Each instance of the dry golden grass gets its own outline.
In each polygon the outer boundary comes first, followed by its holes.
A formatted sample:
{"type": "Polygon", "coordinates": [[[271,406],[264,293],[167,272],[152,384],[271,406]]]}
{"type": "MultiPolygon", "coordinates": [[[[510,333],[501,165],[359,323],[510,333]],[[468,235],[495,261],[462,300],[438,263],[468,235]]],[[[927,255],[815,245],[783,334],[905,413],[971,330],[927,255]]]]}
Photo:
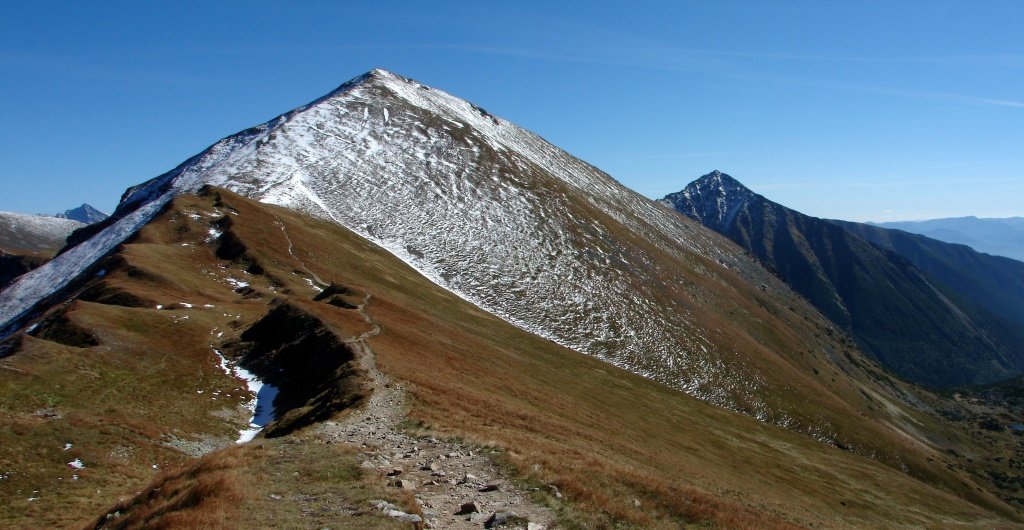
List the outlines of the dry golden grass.
{"type": "MultiPolygon", "coordinates": [[[[524,332],[440,289],[381,249],[338,226],[219,192],[236,221],[232,230],[247,247],[247,259],[261,264],[264,275],[244,275],[248,263],[226,263],[205,240],[209,220],[182,213],[211,212],[217,196],[181,197],[118,253],[124,260],[104,280],[110,287],[164,305],[187,301],[197,307],[170,310],[75,301],[65,315],[99,339],[97,347],[73,348],[33,338],[0,369],[0,454],[3,464],[26,470],[15,482],[0,481],[0,526],[79,526],[108,507],[112,498],[132,495],[153,479],[152,461],[178,471],[159,478],[175,495],[161,489],[152,505],[136,501],[138,521],[164,509],[160,519],[190,525],[219,520],[222,527],[301,526],[307,522],[300,503],[269,498],[307,491],[355,511],[374,489],[346,470],[355,457],[337,446],[321,446],[301,433],[265,445],[217,452],[196,463],[160,443],[169,435],[197,441],[209,435],[229,445],[240,422],[238,384],[218,369],[210,346],[232,338],[266,312],[268,301],[277,296],[317,314],[339,335],[352,336],[369,329],[356,312],[313,301],[307,273],[288,251],[279,222],[285,226],[297,256],[319,276],[374,295],[367,309],[384,328],[369,341],[383,370],[406,383],[412,396],[410,429],[490,448],[508,471],[558,511],[566,528],[674,528],[690,526],[732,528],[849,527],[992,527],[1020,517],[957,470],[948,468],[924,437],[942,444],[963,444],[962,435],[911,409],[897,422],[879,399],[894,385],[871,364],[829,335],[828,326],[799,299],[760,300],[755,288],[737,287],[728,310],[694,312],[702,328],[726,330],[714,338],[723,349],[750,352],[746,368],[764,374],[777,391],[770,398],[794,410],[801,421],[825,418],[861,456],[714,406],[524,332]],[[63,463],[62,445],[69,435],[77,441],[90,474],[26,507],[25,495],[63,463]],[[247,279],[260,297],[243,297],[222,280],[225,275],[247,279]],[[99,458],[121,443],[137,452],[118,463],[99,458]],[[64,414],[60,419],[39,420],[33,412],[48,405],[64,414]],[[332,501],[330,490],[356,488],[332,501]],[[222,505],[237,501],[242,508],[231,513],[222,505]],[[827,346],[836,354],[832,361],[819,353],[827,346]],[[564,496],[557,499],[546,486],[556,485],[564,496]]],[[[694,284],[706,291],[722,285],[694,273],[694,284]]],[[[328,510],[324,520],[343,514],[328,510]]]]}
{"type": "Polygon", "coordinates": [[[179,471],[162,474],[140,493],[113,506],[84,528],[118,530],[149,529],[274,528],[321,528],[326,527],[364,529],[404,528],[371,507],[369,500],[388,498],[412,511],[413,502],[410,494],[400,495],[385,490],[373,473],[366,476],[360,468],[354,451],[325,446],[309,440],[303,443],[268,440],[221,450],[203,457],[179,471]]]}
{"type": "Polygon", "coordinates": [[[243,458],[251,458],[241,447],[221,451],[214,455],[202,458],[183,472],[165,474],[155,479],[147,489],[129,500],[121,501],[86,528],[119,530],[180,528],[185,529],[217,528],[236,518],[244,494],[239,484],[243,458]]]}
{"type": "MultiPolygon", "coordinates": [[[[931,486],[876,462],[716,408],[514,328],[424,281],[418,274],[344,230],[279,210],[296,245],[295,252],[320,276],[375,293],[370,311],[385,330],[370,341],[383,368],[410,384],[416,400],[411,414],[432,431],[502,447],[525,480],[569,486],[579,512],[603,521],[647,525],[650,521],[711,522],[730,527],[800,524],[878,525],[894,521],[923,525],[952,519],[982,525],[999,517],[956,497],[955,490],[1005,514],[1013,513],[988,494],[975,492],[969,481],[939,464],[919,471],[931,486]],[[691,491],[699,503],[679,502],[665,491],[691,491]],[[714,506],[709,517],[693,506],[714,506]],[[658,485],[653,495],[636,484],[658,485]]],[[[794,400],[815,396],[811,410],[827,409],[844,421],[836,423],[850,436],[904,461],[925,462],[930,450],[863,416],[824,382],[784,398],[794,400]]],[[[799,369],[785,363],[774,363],[764,369],[782,370],[782,378],[799,369]]],[[[798,344],[784,329],[780,341],[798,344]]],[[[820,357],[811,362],[833,371],[820,357]]],[[[279,255],[269,259],[285,262],[289,257],[279,255]]],[[[241,201],[238,209],[250,214],[241,201]]]]}

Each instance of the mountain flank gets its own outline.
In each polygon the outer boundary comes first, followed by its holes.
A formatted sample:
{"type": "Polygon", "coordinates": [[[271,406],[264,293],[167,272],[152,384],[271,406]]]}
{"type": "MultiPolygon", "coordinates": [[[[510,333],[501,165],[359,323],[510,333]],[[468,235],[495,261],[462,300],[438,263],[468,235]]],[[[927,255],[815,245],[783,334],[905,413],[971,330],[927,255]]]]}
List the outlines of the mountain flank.
{"type": "Polygon", "coordinates": [[[0,248],[10,253],[25,252],[36,252],[52,254],[64,246],[66,238],[75,230],[85,225],[81,221],[47,216],[24,214],[9,212],[0,212],[0,248]]]}
{"type": "MultiPolygon", "coordinates": [[[[895,229],[885,229],[870,224],[832,221],[863,238],[882,248],[898,254],[946,287],[951,296],[961,300],[960,305],[972,305],[988,315],[985,317],[1007,329],[1024,329],[1024,262],[979,252],[965,245],[946,243],[932,238],[895,229]]],[[[1020,339],[1015,335],[1005,336],[1002,342],[1010,342],[1020,339]]]]}
{"type": "MultiPolygon", "coordinates": [[[[34,305],[62,290],[74,291],[76,278],[100,272],[99,257],[113,251],[179,194],[197,191],[205,185],[219,185],[243,195],[334,221],[382,246],[446,289],[526,330],[732,410],[851,447],[871,442],[870,429],[848,428],[850,412],[869,406],[857,382],[826,376],[860,354],[783,283],[727,240],[627,189],[602,172],[526,131],[454,96],[385,71],[374,70],[343,85],[323,98],[222,140],[166,174],[129,189],[111,218],[82,230],[73,247],[0,294],[0,318],[11,329],[33,318],[34,305]]],[[[854,369],[865,384],[878,385],[866,369],[854,369]]]]}
{"type": "Polygon", "coordinates": [[[167,173],[129,189],[111,218],[78,230],[61,254],[0,292],[0,394],[5,404],[0,454],[6,462],[37,447],[0,490],[16,502],[0,504],[11,526],[67,526],[82,510],[66,510],[75,501],[98,515],[90,527],[117,526],[122,514],[144,526],[174,516],[194,526],[254,526],[421,524],[459,513],[458,529],[509,520],[547,526],[550,512],[559,526],[673,528],[689,525],[747,528],[955,525],[981,527],[1020,522],[1017,457],[1022,443],[1011,427],[1014,411],[991,408],[980,431],[978,415],[957,397],[937,395],[894,377],[862,351],[849,335],[732,241],[627,189],[594,167],[476,105],[390,72],[374,70],[299,108],[222,140],[167,173]],[[437,453],[449,444],[460,446],[447,457],[499,476],[474,477],[437,453]],[[535,505],[513,514],[502,509],[504,489],[535,505]],[[239,440],[253,449],[230,449],[239,440]]]}
{"type": "MultiPolygon", "coordinates": [[[[948,524],[985,528],[1016,516],[998,501],[976,491],[975,479],[957,457],[894,437],[887,444],[927,482],[880,462],[710,404],[526,332],[440,288],[386,251],[340,226],[214,189],[201,196],[181,195],[105,262],[107,273],[88,282],[126,295],[106,302],[75,300],[39,327],[85,330],[91,341],[72,340],[67,332],[22,335],[16,351],[0,361],[0,391],[9,407],[0,413],[9,429],[0,432],[0,457],[16,464],[1,483],[3,525],[70,526],[98,518],[90,527],[134,527],[158,522],[238,527],[311,523],[316,527],[367,528],[387,525],[387,515],[375,507],[382,501],[426,521],[447,517],[472,500],[485,518],[503,509],[461,467],[478,453],[498,465],[503,491],[536,489],[532,497],[554,511],[561,525],[671,528],[694,523],[732,528],[779,528],[948,524]],[[288,313],[315,335],[322,327],[353,345],[362,340],[406,397],[396,403],[404,415],[406,443],[399,449],[385,450],[397,437],[376,419],[395,410],[374,408],[355,425],[345,419],[372,405],[375,394],[390,389],[374,385],[364,349],[355,347],[358,387],[368,399],[332,419],[274,437],[264,437],[235,448],[236,431],[245,427],[245,385],[221,369],[215,350],[229,343],[258,341],[260,322],[288,313]],[[357,310],[329,303],[319,283],[335,285],[357,310]],[[217,257],[225,241],[246,251],[233,257],[217,257]],[[315,315],[322,324],[312,322],[287,306],[315,315]],[[41,457],[17,458],[30,445],[41,457]],[[227,215],[235,220],[227,231],[217,221],[227,215]],[[64,463],[78,460],[84,467],[72,470],[64,463]],[[416,504],[416,494],[431,504],[416,504]]],[[[976,453],[975,441],[942,427],[941,436],[956,454],[976,453]]],[[[243,349],[256,357],[270,363],[286,353],[272,345],[243,349]]],[[[908,409],[919,428],[935,428],[934,420],[908,409]]],[[[471,511],[458,519],[459,529],[481,526],[471,511]]],[[[865,387],[879,403],[901,406],[875,388],[865,387]]]]}
{"type": "Polygon", "coordinates": [[[732,239],[749,251],[816,306],[824,315],[854,336],[859,345],[897,373],[913,381],[937,387],[987,383],[1011,377],[1024,371],[1024,321],[1020,312],[1024,304],[1021,270],[1012,260],[990,257],[958,246],[865,225],[829,221],[806,216],[756,194],[731,177],[716,171],[696,180],[680,192],[667,195],[661,202],[732,239]]]}

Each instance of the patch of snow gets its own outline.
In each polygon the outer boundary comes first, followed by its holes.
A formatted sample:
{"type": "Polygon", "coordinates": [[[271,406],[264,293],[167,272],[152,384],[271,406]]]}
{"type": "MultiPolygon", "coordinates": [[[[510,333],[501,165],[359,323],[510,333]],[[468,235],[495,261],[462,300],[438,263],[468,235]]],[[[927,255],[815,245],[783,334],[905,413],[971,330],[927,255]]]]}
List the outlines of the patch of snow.
{"type": "Polygon", "coordinates": [[[306,283],[314,290],[318,293],[324,291],[322,290],[324,289],[317,285],[315,281],[311,278],[303,278],[306,283]]]}
{"type": "Polygon", "coordinates": [[[251,284],[247,283],[249,282],[229,277],[225,280],[235,289],[239,289],[247,287],[251,284]]]}
{"type": "Polygon", "coordinates": [[[240,430],[236,443],[241,444],[251,441],[262,429],[266,425],[275,419],[273,402],[280,390],[273,385],[266,384],[251,372],[228,361],[218,349],[213,349],[219,360],[219,365],[226,373],[244,381],[250,391],[254,396],[252,400],[244,405],[253,412],[248,428],[240,430]]]}

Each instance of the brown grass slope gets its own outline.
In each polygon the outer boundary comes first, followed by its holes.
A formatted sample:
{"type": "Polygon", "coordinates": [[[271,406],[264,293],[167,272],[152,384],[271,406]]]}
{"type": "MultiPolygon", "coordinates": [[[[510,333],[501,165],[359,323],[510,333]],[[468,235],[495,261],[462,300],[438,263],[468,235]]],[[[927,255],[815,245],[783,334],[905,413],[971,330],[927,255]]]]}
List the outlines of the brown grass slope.
{"type": "MultiPolygon", "coordinates": [[[[786,300],[787,308],[739,282],[735,319],[751,328],[697,313],[703,328],[724,330],[714,340],[764,354],[747,359],[756,371],[792,387],[775,398],[825,418],[835,431],[826,435],[853,452],[719,408],[526,333],[440,289],[383,250],[340,227],[219,191],[200,197],[183,196],[112,257],[107,275],[94,281],[95,301],[77,300],[49,316],[0,366],[1,462],[10,475],[0,482],[0,526],[49,527],[83,524],[123,495],[125,509],[139,520],[175,502],[172,495],[141,503],[157,485],[171,481],[195,489],[195,471],[230,482],[253,473],[280,476],[280,459],[239,458],[238,449],[215,453],[199,464],[189,464],[191,454],[229,445],[245,420],[240,383],[222,373],[210,348],[235,339],[269,311],[268,301],[277,298],[314,314],[339,335],[351,337],[367,330],[354,310],[313,301],[310,274],[374,295],[369,310],[384,331],[369,340],[382,368],[410,386],[414,429],[500,448],[509,471],[528,484],[557,484],[570,502],[546,499],[561,510],[566,526],[673,527],[698,523],[731,528],[791,527],[989,527],[1014,521],[1019,515],[982,488],[942,452],[946,447],[985,449],[934,417],[905,405],[898,394],[912,391],[887,376],[851,348],[797,298],[786,300]],[[213,222],[227,215],[234,219],[229,231],[243,250],[222,258],[208,232],[213,222]],[[74,481],[64,463],[80,457],[87,466],[74,481]],[[236,290],[227,278],[248,281],[250,288],[236,290]],[[178,470],[161,478],[151,465],[178,470]],[[81,342],[81,329],[95,340],[81,342]],[[820,354],[825,345],[834,357],[820,354]]],[[[343,448],[318,446],[301,432],[266,444],[295,444],[294,464],[312,473],[343,448]]],[[[184,505],[193,520],[226,527],[247,527],[216,500],[184,505]]],[[[249,517],[260,517],[278,505],[265,502],[267,489],[239,487],[249,517]]],[[[349,485],[356,479],[340,472],[324,480],[349,485]]],[[[303,516],[296,512],[275,526],[299,525],[303,516]]]]}

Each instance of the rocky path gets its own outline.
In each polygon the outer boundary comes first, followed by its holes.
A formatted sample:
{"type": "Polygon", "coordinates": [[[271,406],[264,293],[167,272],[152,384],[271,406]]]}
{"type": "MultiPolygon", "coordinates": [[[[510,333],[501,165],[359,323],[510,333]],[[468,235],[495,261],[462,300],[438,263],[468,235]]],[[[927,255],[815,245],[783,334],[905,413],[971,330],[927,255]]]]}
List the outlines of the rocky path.
{"type": "Polygon", "coordinates": [[[405,434],[399,426],[405,418],[406,393],[401,384],[394,383],[376,367],[374,353],[367,343],[368,339],[380,333],[381,329],[366,310],[372,295],[367,294],[357,309],[372,329],[347,342],[355,349],[374,390],[361,409],[353,411],[342,419],[322,424],[316,433],[327,442],[351,444],[363,448],[363,467],[378,473],[388,485],[414,494],[422,515],[405,513],[385,501],[376,502],[376,507],[393,517],[412,522],[421,522],[424,527],[441,529],[520,528],[532,530],[552,528],[556,516],[549,510],[530,502],[526,493],[501,476],[497,467],[487,455],[457,443],[430,438],[417,438],[405,434]]]}

